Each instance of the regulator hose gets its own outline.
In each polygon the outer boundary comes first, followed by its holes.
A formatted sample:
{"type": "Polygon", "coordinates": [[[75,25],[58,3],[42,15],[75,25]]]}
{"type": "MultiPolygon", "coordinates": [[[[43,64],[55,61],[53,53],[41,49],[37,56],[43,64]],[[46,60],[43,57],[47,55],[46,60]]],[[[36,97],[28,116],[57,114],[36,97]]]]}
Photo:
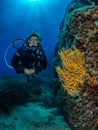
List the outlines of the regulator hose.
{"type": "Polygon", "coordinates": [[[8,50],[12,47],[16,48],[14,49],[18,49],[18,48],[15,44],[20,42],[25,43],[25,40],[23,39],[17,39],[13,41],[6,49],[4,55],[4,59],[7,66],[11,69],[13,69],[13,67],[12,66],[8,64],[7,60],[6,56],[7,57],[8,50]]]}

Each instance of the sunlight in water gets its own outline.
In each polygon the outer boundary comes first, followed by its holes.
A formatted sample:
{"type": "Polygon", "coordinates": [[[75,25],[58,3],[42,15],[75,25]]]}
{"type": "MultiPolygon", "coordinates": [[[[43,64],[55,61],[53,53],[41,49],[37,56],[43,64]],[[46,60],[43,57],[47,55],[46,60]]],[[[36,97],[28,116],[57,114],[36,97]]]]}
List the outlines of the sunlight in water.
{"type": "Polygon", "coordinates": [[[38,2],[40,0],[30,0],[28,1],[34,2],[38,2]]]}

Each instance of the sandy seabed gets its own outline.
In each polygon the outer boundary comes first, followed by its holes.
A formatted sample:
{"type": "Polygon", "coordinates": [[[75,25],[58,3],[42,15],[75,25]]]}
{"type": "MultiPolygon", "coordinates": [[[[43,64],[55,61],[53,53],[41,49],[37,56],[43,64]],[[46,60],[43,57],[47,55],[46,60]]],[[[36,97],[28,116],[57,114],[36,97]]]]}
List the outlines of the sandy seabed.
{"type": "Polygon", "coordinates": [[[0,130],[70,130],[70,129],[67,124],[63,121],[63,117],[60,115],[56,115],[57,108],[48,108],[48,109],[43,106],[42,105],[41,103],[37,102],[35,103],[31,103],[27,104],[24,106],[19,106],[14,109],[10,114],[11,115],[7,115],[1,114],[0,117],[0,130]]]}

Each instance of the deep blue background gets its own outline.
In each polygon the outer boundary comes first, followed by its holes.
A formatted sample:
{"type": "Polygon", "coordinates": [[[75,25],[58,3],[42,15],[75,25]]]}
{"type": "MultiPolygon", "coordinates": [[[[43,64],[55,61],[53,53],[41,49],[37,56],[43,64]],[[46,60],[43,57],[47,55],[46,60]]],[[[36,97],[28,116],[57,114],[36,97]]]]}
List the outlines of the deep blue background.
{"type": "MultiPolygon", "coordinates": [[[[12,42],[14,40],[18,38],[20,38],[24,39],[34,30],[36,30],[42,36],[43,40],[41,43],[45,52],[47,56],[48,62],[48,70],[50,69],[51,63],[53,57],[54,51],[55,46],[58,40],[57,36],[59,33],[59,27],[65,12],[66,7],[71,0],[38,0],[38,2],[32,2],[29,0],[0,0],[0,74],[12,74],[16,72],[7,67],[4,61],[4,54],[6,49],[12,42]]],[[[12,48],[11,47],[7,54],[7,58],[9,65],[13,52],[16,51],[12,48]]]]}

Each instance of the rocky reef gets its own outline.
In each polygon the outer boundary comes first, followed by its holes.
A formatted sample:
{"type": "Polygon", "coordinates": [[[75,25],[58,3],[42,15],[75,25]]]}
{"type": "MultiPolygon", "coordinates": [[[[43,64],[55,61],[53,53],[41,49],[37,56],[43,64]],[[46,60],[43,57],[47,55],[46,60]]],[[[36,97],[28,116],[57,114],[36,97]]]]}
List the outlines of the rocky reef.
{"type": "Polygon", "coordinates": [[[60,107],[61,105],[62,114],[64,115],[65,119],[70,125],[72,129],[73,130],[97,130],[98,128],[98,1],[96,0],[72,0],[70,4],[68,6],[66,10],[65,15],[61,23],[60,28],[59,40],[56,47],[55,56],[53,60],[53,66],[52,75],[53,83],[55,88],[59,105],[60,107]],[[72,58],[72,53],[68,53],[71,51],[71,52],[76,51],[72,48],[74,47],[81,53],[80,57],[83,53],[84,58],[83,56],[82,60],[84,61],[79,66],[80,61],[80,60],[77,53],[74,54],[73,62],[70,60],[68,60],[72,58]],[[80,76],[75,77],[75,74],[81,74],[81,76],[85,71],[85,73],[82,77],[82,82],[80,82],[79,77],[80,76]],[[72,76],[78,81],[77,85],[75,80],[70,80],[72,76]],[[78,88],[78,94],[73,94],[77,87],[78,88]],[[79,65],[76,70],[75,68],[74,70],[74,65],[79,65]],[[76,63],[76,59],[77,57],[77,62],[76,63]],[[81,65],[83,65],[82,67],[81,69],[81,65]],[[78,73],[81,72],[83,73],[78,73]],[[73,87],[68,87],[71,86],[73,87]]]}

